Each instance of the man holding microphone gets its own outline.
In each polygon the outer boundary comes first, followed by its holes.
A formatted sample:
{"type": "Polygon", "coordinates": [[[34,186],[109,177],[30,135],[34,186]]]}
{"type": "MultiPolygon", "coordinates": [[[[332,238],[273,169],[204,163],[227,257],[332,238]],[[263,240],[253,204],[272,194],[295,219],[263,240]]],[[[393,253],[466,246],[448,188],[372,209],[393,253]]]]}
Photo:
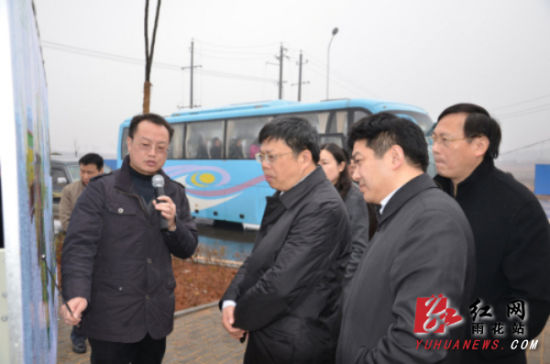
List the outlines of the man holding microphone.
{"type": "Polygon", "coordinates": [[[175,280],[172,269],[171,255],[186,258],[192,255],[197,245],[197,229],[190,215],[189,204],[183,186],[169,178],[161,169],[165,162],[173,130],[163,117],[155,114],[136,115],[131,121],[127,141],[129,155],[125,157],[122,167],[114,172],[92,179],[75,206],[65,240],[62,255],[62,272],[63,296],[70,310],[65,306],[60,307],[62,316],[69,325],[82,325],[82,332],[88,336],[92,351],[91,363],[161,363],[166,347],[166,336],[172,331],[173,325],[175,280]],[[156,197],[153,176],[164,181],[164,194],[156,197]]]}

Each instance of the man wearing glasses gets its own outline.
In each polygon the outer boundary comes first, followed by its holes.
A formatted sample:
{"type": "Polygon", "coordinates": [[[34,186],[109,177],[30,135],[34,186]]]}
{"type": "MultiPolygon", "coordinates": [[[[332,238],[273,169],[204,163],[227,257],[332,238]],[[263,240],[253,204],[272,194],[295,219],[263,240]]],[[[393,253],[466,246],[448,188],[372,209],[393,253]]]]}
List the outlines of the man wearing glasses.
{"type": "Polygon", "coordinates": [[[262,165],[266,181],[277,192],[267,199],[267,204],[258,235],[252,253],[241,267],[220,302],[222,313],[222,324],[232,337],[243,342],[248,335],[248,342],[244,360],[245,364],[306,363],[333,363],[337,333],[339,300],[351,239],[346,209],[338,193],[318,166],[319,157],[318,134],[304,118],[284,117],[272,121],[264,126],[259,134],[260,150],[255,157],[262,165]]]}
{"type": "Polygon", "coordinates": [[[501,133],[499,125],[484,108],[477,105],[464,103],[450,106],[441,113],[433,133],[433,153],[438,174],[435,179],[449,195],[455,198],[464,211],[472,227],[476,245],[477,276],[473,301],[470,309],[473,314],[470,334],[474,340],[481,334],[476,328],[485,325],[484,339],[497,339],[503,342],[502,350],[468,351],[463,353],[463,363],[526,363],[524,350],[511,350],[511,341],[531,339],[537,336],[545,326],[550,308],[550,237],[548,221],[540,204],[532,193],[510,175],[494,167],[494,159],[498,158],[501,133]],[[523,307],[523,313],[516,310],[517,304],[523,307]],[[485,317],[479,317],[485,311],[485,317]]]}
{"type": "Polygon", "coordinates": [[[72,214],[62,253],[62,272],[63,296],[69,308],[62,306],[61,312],[65,322],[71,325],[81,325],[83,333],[88,336],[91,347],[91,363],[161,363],[165,351],[166,337],[172,330],[173,326],[175,280],[172,272],[171,255],[186,258],[192,255],[197,245],[197,229],[191,217],[184,187],[170,179],[161,169],[165,162],[173,130],[163,117],[155,114],[142,114],[134,117],[130,124],[127,144],[129,153],[120,169],[92,180],[79,198],[72,214]],[[164,181],[164,195],[156,196],[151,177],[159,173],[164,181]],[[167,229],[161,229],[161,219],[166,219],[167,229]]]}

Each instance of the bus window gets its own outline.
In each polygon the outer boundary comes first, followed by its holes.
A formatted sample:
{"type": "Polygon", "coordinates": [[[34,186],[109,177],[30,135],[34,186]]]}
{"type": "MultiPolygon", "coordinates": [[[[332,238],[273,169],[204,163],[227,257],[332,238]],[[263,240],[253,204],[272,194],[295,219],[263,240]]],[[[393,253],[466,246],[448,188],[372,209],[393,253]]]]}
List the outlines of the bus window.
{"type": "Polygon", "coordinates": [[[172,124],[174,131],[171,141],[170,146],[168,153],[168,159],[184,159],[184,152],[183,148],[184,144],[184,136],[185,126],[182,122],[177,124],[172,124]]]}
{"type": "Polygon", "coordinates": [[[227,136],[226,147],[227,145],[226,155],[228,159],[254,159],[257,152],[259,152],[259,147],[258,136],[262,127],[272,119],[271,117],[254,117],[250,118],[232,119],[227,121],[227,136]]]}
{"type": "Polygon", "coordinates": [[[389,111],[389,112],[403,118],[408,119],[414,122],[421,128],[425,135],[428,135],[433,125],[434,124],[430,118],[427,114],[412,111],[394,110],[389,111]]]}
{"type": "Polygon", "coordinates": [[[348,147],[344,144],[344,135],[342,134],[322,134],[318,137],[320,137],[320,145],[331,143],[333,143],[345,149],[348,147]]]}
{"type": "Polygon", "coordinates": [[[223,149],[224,122],[220,120],[221,121],[214,121],[196,122],[188,123],[186,139],[186,148],[187,159],[222,159],[223,157],[222,153],[223,149]]]}
{"type": "Polygon", "coordinates": [[[364,110],[359,109],[357,110],[352,111],[353,115],[350,125],[363,118],[367,116],[371,115],[371,114],[364,110]]]}
{"type": "Polygon", "coordinates": [[[348,127],[347,122],[347,111],[341,110],[342,111],[331,112],[328,124],[326,128],[325,133],[338,133],[347,134],[348,127]]]}
{"type": "Polygon", "coordinates": [[[287,116],[297,117],[306,119],[313,126],[314,126],[319,133],[325,133],[327,126],[329,118],[329,112],[315,112],[311,113],[307,113],[291,114],[287,116]]]}
{"type": "Polygon", "coordinates": [[[126,126],[123,130],[122,134],[121,143],[121,152],[122,160],[128,154],[127,143],[127,139],[129,131],[129,128],[127,127],[126,126]]]}

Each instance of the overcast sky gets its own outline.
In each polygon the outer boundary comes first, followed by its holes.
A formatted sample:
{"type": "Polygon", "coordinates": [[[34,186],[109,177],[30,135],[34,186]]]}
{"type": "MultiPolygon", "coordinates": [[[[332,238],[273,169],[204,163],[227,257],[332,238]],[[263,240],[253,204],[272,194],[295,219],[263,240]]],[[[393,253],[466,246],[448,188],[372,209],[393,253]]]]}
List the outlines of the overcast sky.
{"type": "MultiPolygon", "coordinates": [[[[335,1],[313,0],[230,0],[164,0],[162,4],[151,79],[153,84],[151,110],[166,116],[189,104],[189,70],[179,69],[189,65],[191,39],[195,40],[195,64],[202,66],[195,71],[195,104],[206,107],[277,98],[278,69],[275,64],[281,42],[287,50],[284,65],[284,99],[297,99],[298,61],[300,49],[307,63],[303,67],[303,101],[317,101],[325,98],[327,49],[333,27],[340,29],[333,40],[330,53],[330,98],[372,98],[409,103],[422,107],[435,119],[442,109],[456,102],[474,102],[486,107],[501,123],[504,135],[501,151],[505,153],[550,138],[550,0],[414,0],[345,0],[335,1]]],[[[77,147],[81,154],[94,150],[109,156],[115,156],[119,123],[141,111],[144,75],[144,0],[35,0],[49,91],[49,109],[52,150],[72,151],[77,147]]],[[[150,19],[154,16],[157,1],[151,0],[150,19]]]]}

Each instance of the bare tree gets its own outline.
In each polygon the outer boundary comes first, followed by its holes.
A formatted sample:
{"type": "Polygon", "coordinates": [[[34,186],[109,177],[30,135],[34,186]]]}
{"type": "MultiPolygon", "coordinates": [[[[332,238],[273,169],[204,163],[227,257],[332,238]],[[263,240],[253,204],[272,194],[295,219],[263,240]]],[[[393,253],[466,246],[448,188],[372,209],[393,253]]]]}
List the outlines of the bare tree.
{"type": "Polygon", "coordinates": [[[160,8],[161,4],[161,0],[157,0],[157,5],[154,26],[152,37],[151,47],[149,46],[148,25],[148,20],[149,0],[146,0],[145,9],[144,29],[145,35],[145,77],[144,88],[143,109],[143,113],[148,113],[150,109],[150,102],[151,86],[150,77],[151,69],[153,61],[153,56],[156,37],[160,8]]]}

